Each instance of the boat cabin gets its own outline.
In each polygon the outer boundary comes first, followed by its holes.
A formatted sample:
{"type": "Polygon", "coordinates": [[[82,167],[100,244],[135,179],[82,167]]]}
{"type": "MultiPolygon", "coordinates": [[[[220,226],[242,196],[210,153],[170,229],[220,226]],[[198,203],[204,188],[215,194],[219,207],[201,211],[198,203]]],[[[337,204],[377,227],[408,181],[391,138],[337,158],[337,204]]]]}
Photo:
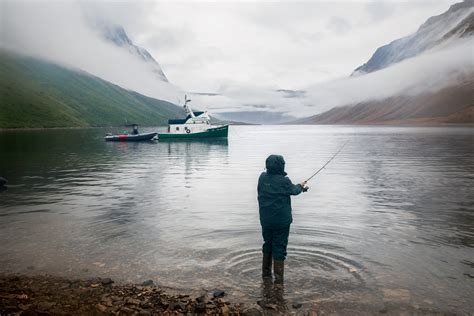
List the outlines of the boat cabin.
{"type": "Polygon", "coordinates": [[[188,114],[185,119],[172,119],[168,121],[168,133],[173,134],[186,134],[206,132],[211,126],[210,118],[207,112],[193,112],[187,103],[191,101],[186,98],[184,108],[188,114]]]}

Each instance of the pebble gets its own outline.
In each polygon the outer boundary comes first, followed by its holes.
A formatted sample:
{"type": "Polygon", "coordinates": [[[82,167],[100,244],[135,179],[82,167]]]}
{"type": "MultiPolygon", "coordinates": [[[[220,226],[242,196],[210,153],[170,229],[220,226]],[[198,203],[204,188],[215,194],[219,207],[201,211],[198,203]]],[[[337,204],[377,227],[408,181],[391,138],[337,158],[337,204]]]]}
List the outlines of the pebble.
{"type": "Polygon", "coordinates": [[[102,312],[105,312],[107,309],[107,307],[101,304],[97,304],[96,307],[96,308],[102,312]]]}
{"type": "Polygon", "coordinates": [[[303,304],[296,302],[292,304],[292,307],[296,309],[298,309],[302,307],[302,305],[303,304]]]}
{"type": "Polygon", "coordinates": [[[108,278],[101,278],[100,281],[102,284],[103,285],[110,285],[115,282],[112,279],[108,278]]]}
{"type": "Polygon", "coordinates": [[[154,281],[152,280],[147,280],[145,281],[140,285],[145,286],[154,286],[154,281]]]}
{"type": "Polygon", "coordinates": [[[214,290],[212,294],[214,298],[224,297],[223,296],[225,295],[225,292],[221,290],[214,290]]]}
{"type": "Polygon", "coordinates": [[[47,311],[52,308],[55,304],[50,302],[41,302],[37,304],[37,306],[38,310],[43,311],[47,311]]]}
{"type": "Polygon", "coordinates": [[[264,314],[258,309],[254,308],[251,308],[244,310],[242,313],[243,316],[259,316],[264,314]]]}
{"type": "Polygon", "coordinates": [[[126,304],[134,305],[138,305],[140,304],[140,300],[139,300],[132,298],[127,298],[126,300],[126,304]]]}

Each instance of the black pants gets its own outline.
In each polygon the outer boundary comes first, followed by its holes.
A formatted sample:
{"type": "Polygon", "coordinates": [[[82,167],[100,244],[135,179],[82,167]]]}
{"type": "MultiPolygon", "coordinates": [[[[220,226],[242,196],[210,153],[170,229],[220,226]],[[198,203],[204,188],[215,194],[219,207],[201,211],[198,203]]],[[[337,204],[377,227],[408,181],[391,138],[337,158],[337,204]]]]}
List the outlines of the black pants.
{"type": "Polygon", "coordinates": [[[276,228],[268,227],[262,227],[262,234],[264,241],[262,249],[263,253],[267,254],[271,254],[275,260],[285,260],[287,253],[286,249],[287,249],[290,226],[289,224],[288,226],[276,228]]]}

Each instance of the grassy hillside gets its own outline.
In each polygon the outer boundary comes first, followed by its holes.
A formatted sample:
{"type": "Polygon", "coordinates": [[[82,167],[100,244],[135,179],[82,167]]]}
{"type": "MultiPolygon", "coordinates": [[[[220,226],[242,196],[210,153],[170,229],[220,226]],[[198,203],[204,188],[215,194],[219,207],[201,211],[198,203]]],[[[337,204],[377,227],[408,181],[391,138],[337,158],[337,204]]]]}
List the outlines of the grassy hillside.
{"type": "Polygon", "coordinates": [[[167,102],[147,97],[124,89],[111,83],[83,72],[78,72],[50,63],[31,58],[17,56],[5,51],[0,51],[0,128],[12,128],[29,127],[33,128],[52,127],[122,126],[126,121],[146,125],[166,125],[168,118],[176,118],[185,115],[184,111],[179,107],[167,102]]]}

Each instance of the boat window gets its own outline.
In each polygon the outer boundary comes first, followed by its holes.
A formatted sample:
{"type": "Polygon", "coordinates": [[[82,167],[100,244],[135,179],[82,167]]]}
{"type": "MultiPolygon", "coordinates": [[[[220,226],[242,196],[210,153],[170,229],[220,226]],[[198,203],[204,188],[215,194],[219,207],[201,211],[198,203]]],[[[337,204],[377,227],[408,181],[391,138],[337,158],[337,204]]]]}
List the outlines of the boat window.
{"type": "Polygon", "coordinates": [[[176,131],[179,131],[179,127],[176,127],[176,131]]]}

